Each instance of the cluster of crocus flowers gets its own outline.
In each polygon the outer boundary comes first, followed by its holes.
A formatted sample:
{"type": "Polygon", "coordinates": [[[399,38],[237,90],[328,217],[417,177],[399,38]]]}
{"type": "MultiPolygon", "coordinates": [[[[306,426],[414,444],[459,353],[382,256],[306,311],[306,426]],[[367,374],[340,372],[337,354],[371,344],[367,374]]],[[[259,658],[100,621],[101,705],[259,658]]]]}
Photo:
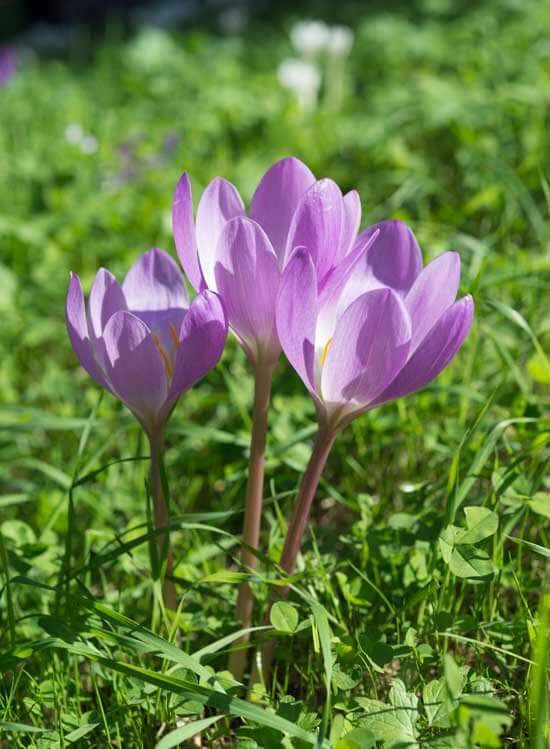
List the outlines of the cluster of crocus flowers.
{"type": "MultiPolygon", "coordinates": [[[[319,480],[337,433],[358,415],[424,387],[446,367],[461,346],[473,321],[473,303],[470,295],[456,301],[460,277],[460,259],[454,251],[443,254],[424,267],[419,245],[410,229],[400,221],[384,221],[359,233],[361,206],[357,191],[345,193],[330,179],[316,179],[306,165],[294,158],[285,158],[271,167],[259,182],[247,212],[236,187],[219,177],[206,186],[194,215],[189,175],[184,174],[177,184],[173,205],[173,230],[179,259],[197,295],[190,306],[178,267],[166,253],[153,249],[134,264],[121,287],[108,271],[99,270],[86,307],[79,279],[72,275],[67,302],[67,322],[73,346],[87,372],[128,406],[145,429],[151,443],[153,495],[159,508],[157,526],[166,527],[168,519],[159,474],[165,423],[179,396],[215,365],[222,352],[228,325],[248,357],[256,380],[241,560],[245,569],[253,570],[259,545],[269,404],[274,366],[283,350],[315,402],[319,427],[311,457],[298,492],[279,565],[292,574],[319,480]]],[[[245,582],[239,589],[237,615],[246,631],[252,623],[253,590],[245,582]]],[[[246,634],[230,660],[230,669],[240,680],[246,665],[246,634]]]]}

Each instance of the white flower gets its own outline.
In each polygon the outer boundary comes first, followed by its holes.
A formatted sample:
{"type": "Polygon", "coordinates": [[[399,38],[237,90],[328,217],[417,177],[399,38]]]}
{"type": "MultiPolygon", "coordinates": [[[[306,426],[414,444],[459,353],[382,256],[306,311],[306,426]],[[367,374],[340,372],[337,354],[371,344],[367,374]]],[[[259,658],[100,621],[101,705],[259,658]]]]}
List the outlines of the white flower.
{"type": "Polygon", "coordinates": [[[328,29],[328,37],[326,45],[327,51],[334,56],[344,57],[350,52],[354,39],[354,33],[349,27],[343,26],[333,26],[328,29]]]}
{"type": "Polygon", "coordinates": [[[83,153],[90,155],[96,152],[98,147],[98,143],[96,138],[92,135],[86,135],[81,141],[80,146],[83,153]]]}
{"type": "Polygon", "coordinates": [[[329,30],[326,24],[321,21],[303,21],[294,25],[290,34],[292,43],[297,51],[307,57],[312,57],[317,55],[324,50],[327,44],[329,30]]]}
{"type": "Polygon", "coordinates": [[[65,139],[70,143],[74,145],[81,143],[84,136],[84,132],[80,124],[76,123],[70,123],[66,128],[64,132],[65,139]]]}
{"type": "Polygon", "coordinates": [[[314,65],[299,59],[290,58],[283,61],[278,68],[278,77],[281,85],[294,93],[300,104],[304,109],[310,109],[314,107],[321,82],[320,72],[314,65]]]}

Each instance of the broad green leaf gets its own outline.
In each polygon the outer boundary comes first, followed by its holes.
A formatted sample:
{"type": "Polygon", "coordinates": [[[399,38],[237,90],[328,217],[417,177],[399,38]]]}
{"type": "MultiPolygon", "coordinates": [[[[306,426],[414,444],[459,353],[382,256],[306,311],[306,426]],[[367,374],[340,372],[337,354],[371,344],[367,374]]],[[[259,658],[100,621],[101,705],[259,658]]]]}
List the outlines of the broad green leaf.
{"type": "Polygon", "coordinates": [[[293,605],[285,601],[279,601],[274,603],[270,612],[270,620],[272,625],[279,631],[287,633],[293,633],[297,628],[299,617],[297,610],[293,605]]]}
{"type": "Polygon", "coordinates": [[[450,558],[449,565],[451,572],[458,577],[463,578],[479,578],[486,577],[493,574],[493,565],[487,553],[473,546],[463,545],[454,548],[450,558]]]}
{"type": "Polygon", "coordinates": [[[444,678],[446,687],[448,691],[448,695],[451,700],[457,700],[462,693],[466,683],[469,667],[465,666],[459,667],[451,655],[447,653],[444,658],[444,678]]]}
{"type": "Polygon", "coordinates": [[[537,492],[528,502],[530,509],[534,512],[546,518],[550,519],[550,495],[546,493],[542,492],[537,492]]]}
{"type": "Polygon", "coordinates": [[[361,726],[368,728],[378,741],[397,741],[415,745],[417,734],[415,724],[418,717],[417,698],[414,694],[407,692],[402,681],[395,679],[389,693],[390,705],[379,701],[356,696],[355,700],[368,714],[360,720],[361,726]]]}
{"type": "Polygon", "coordinates": [[[441,533],[438,540],[439,547],[444,561],[449,565],[451,558],[457,537],[461,534],[461,529],[453,525],[448,525],[441,533]]]}
{"type": "Polygon", "coordinates": [[[211,717],[195,721],[184,726],[177,728],[166,735],[155,745],[155,749],[172,749],[181,743],[195,736],[219,720],[224,716],[213,716],[211,717]]]}
{"type": "Polygon", "coordinates": [[[77,741],[92,731],[100,725],[102,725],[99,722],[86,724],[81,726],[75,730],[64,736],[64,741],[69,743],[73,743],[77,741]]]}
{"type": "Polygon", "coordinates": [[[498,517],[496,513],[485,507],[474,506],[464,507],[466,522],[466,530],[461,533],[455,541],[459,544],[475,544],[494,534],[498,528],[498,517]]]}
{"type": "Polygon", "coordinates": [[[367,728],[358,727],[353,729],[335,743],[335,749],[370,749],[375,746],[376,739],[373,733],[367,728]]]}
{"type": "Polygon", "coordinates": [[[444,728],[448,728],[450,724],[448,713],[448,697],[446,684],[444,678],[429,681],[424,687],[423,692],[423,703],[429,726],[444,728]]]}

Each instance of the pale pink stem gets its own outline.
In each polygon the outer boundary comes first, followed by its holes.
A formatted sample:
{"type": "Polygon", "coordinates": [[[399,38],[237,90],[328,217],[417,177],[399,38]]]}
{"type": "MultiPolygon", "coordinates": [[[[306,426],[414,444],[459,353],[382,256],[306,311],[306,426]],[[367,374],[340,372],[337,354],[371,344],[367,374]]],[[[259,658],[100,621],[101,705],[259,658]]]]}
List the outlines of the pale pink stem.
{"type": "MultiPolygon", "coordinates": [[[[334,430],[328,428],[320,427],[316,436],[311,456],[302,480],[290,520],[280,561],[281,568],[289,575],[293,573],[304,533],[309,520],[312,505],[322,473],[334,442],[336,434],[334,430]]],[[[275,642],[272,638],[262,647],[262,670],[265,683],[270,682],[271,668],[275,650],[275,642]]],[[[266,617],[266,623],[269,623],[269,610],[275,601],[286,597],[289,591],[288,587],[275,588],[266,617]]],[[[252,683],[258,680],[256,672],[252,679],[252,683]]]]}
{"type": "Polygon", "coordinates": [[[164,447],[164,435],[160,433],[149,437],[151,454],[150,477],[151,494],[153,501],[154,524],[156,529],[166,529],[157,535],[157,547],[159,560],[161,564],[166,560],[165,573],[162,586],[164,603],[167,608],[176,611],[177,607],[177,594],[175,584],[172,579],[173,571],[173,553],[170,540],[168,507],[163,489],[161,477],[161,460],[164,447]]]}
{"type": "MultiPolygon", "coordinates": [[[[250,452],[243,533],[243,541],[246,546],[241,549],[241,563],[246,570],[254,570],[257,565],[257,557],[253,550],[259,549],[259,544],[263,499],[263,493],[268,417],[273,369],[273,365],[259,364],[255,370],[255,387],[250,452]]],[[[242,582],[239,588],[236,610],[236,617],[241,623],[243,630],[251,627],[254,601],[252,587],[246,582],[242,582]]],[[[230,654],[228,668],[237,680],[241,681],[246,669],[248,650],[243,646],[250,640],[247,632],[235,644],[239,648],[230,654]]]]}

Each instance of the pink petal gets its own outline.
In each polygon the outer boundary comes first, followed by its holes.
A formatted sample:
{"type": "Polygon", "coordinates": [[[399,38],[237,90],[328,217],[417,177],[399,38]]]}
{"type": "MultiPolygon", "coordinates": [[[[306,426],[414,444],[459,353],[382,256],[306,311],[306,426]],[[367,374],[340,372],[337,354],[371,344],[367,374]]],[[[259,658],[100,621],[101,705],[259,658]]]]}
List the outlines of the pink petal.
{"type": "Polygon", "coordinates": [[[124,294],[115,277],[108,270],[101,268],[97,273],[91,288],[88,302],[89,318],[92,333],[95,338],[101,337],[103,329],[112,315],[117,311],[123,309],[127,309],[127,305],[124,294]]]}
{"type": "Polygon", "coordinates": [[[66,323],[69,336],[73,349],[81,364],[88,373],[100,386],[109,389],[105,377],[94,356],[89,334],[84,298],[81,283],[78,275],[71,273],[66,302],[66,323]]]}
{"type": "Polygon", "coordinates": [[[288,233],[292,218],[300,200],[308,189],[314,184],[315,178],[307,166],[296,157],[288,157],[279,161],[270,168],[262,178],[252,198],[249,213],[250,217],[262,226],[270,240],[281,265],[283,264],[288,233]]]}
{"type": "Polygon", "coordinates": [[[454,303],[460,282],[460,256],[455,252],[447,252],[435,259],[422,270],[405,298],[405,303],[411,317],[412,327],[411,353],[417,348],[441,316],[454,303]]]}
{"type": "Polygon", "coordinates": [[[192,286],[199,291],[203,285],[202,273],[200,268],[195,233],[195,228],[193,216],[193,206],[191,186],[188,174],[184,173],[178,181],[174,195],[172,211],[172,224],[176,248],[182,266],[192,286]]]}
{"type": "Polygon", "coordinates": [[[435,325],[421,343],[394,380],[376,399],[376,405],[402,397],[422,388],[434,379],[451,361],[462,345],[470,329],[473,319],[474,306],[472,297],[469,295],[456,302],[444,312],[435,325]]]}
{"type": "Polygon", "coordinates": [[[168,310],[179,310],[188,308],[188,300],[182,274],[177,264],[165,251],[155,248],[150,250],[136,260],[128,272],[123,283],[122,288],[129,310],[138,315],[151,312],[164,312],[168,310]]]}
{"type": "Polygon", "coordinates": [[[275,309],[280,277],[279,267],[275,253],[267,236],[259,224],[245,217],[237,217],[226,223],[221,233],[216,254],[218,262],[215,267],[216,287],[223,301],[230,326],[240,339],[248,353],[254,358],[263,352],[271,359],[276,359],[280,351],[275,325],[275,309]]]}
{"type": "Polygon", "coordinates": [[[149,432],[160,424],[159,416],[168,392],[168,375],[158,349],[148,328],[138,317],[128,311],[119,311],[112,316],[106,325],[103,336],[106,358],[106,372],[112,386],[113,391],[133,412],[149,432]]]}
{"type": "Polygon", "coordinates": [[[369,251],[367,260],[373,279],[381,285],[387,286],[402,294],[407,293],[422,269],[422,258],[419,246],[414,235],[408,226],[399,220],[390,220],[381,222],[370,227],[360,234],[357,241],[362,241],[379,229],[379,235],[369,251]]]}
{"type": "Polygon", "coordinates": [[[279,340],[287,358],[299,375],[310,392],[315,393],[314,364],[314,355],[317,309],[317,284],[315,267],[309,252],[304,248],[296,248],[283,273],[277,302],[276,321],[279,340]]]}
{"type": "Polygon", "coordinates": [[[223,351],[227,335],[227,320],[221,300],[215,293],[206,290],[195,297],[182,323],[179,338],[179,345],[174,374],[167,402],[167,409],[171,408],[179,396],[204,376],[216,365],[223,351]]]}
{"type": "Polygon", "coordinates": [[[296,247],[305,247],[309,252],[315,264],[318,278],[320,282],[337,262],[344,216],[344,205],[341,192],[336,183],[329,179],[322,179],[315,183],[303,196],[294,214],[288,234],[286,253],[287,260],[296,247]]]}
{"type": "Polygon", "coordinates": [[[218,243],[223,227],[230,219],[244,214],[244,206],[241,198],[236,188],[229,182],[222,178],[215,178],[207,187],[202,194],[197,211],[196,224],[196,233],[200,266],[207,286],[212,290],[216,290],[215,272],[214,271],[217,260],[217,251],[218,243]]]}
{"type": "Polygon", "coordinates": [[[338,321],[334,335],[329,346],[322,372],[321,387],[324,400],[329,403],[347,404],[351,401],[363,407],[377,397],[389,384],[406,361],[411,334],[410,320],[404,304],[394,292],[387,288],[370,291],[355,300],[338,321]]]}

